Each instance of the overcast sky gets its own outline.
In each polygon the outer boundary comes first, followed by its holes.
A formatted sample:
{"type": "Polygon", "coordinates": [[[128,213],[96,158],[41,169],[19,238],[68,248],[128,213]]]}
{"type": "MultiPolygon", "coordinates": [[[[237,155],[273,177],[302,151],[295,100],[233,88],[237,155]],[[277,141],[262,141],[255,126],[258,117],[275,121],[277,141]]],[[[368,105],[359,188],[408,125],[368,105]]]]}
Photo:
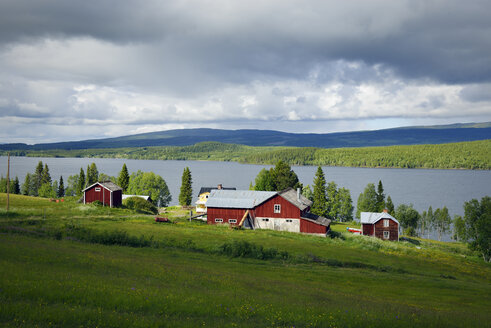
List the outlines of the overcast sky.
{"type": "Polygon", "coordinates": [[[298,132],[331,132],[385,128],[399,126],[491,121],[491,1],[432,0],[332,1],[325,0],[171,1],[112,1],[0,0],[0,143],[22,142],[33,143],[100,138],[171,129],[203,127],[231,129],[254,128],[298,132]]]}

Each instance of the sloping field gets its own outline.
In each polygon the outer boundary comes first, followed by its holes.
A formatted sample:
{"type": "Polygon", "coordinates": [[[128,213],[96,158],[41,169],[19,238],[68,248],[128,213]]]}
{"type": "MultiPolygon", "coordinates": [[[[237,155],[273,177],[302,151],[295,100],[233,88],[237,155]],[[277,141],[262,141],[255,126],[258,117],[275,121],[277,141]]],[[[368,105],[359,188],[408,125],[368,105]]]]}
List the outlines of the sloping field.
{"type": "MultiPolygon", "coordinates": [[[[70,202],[55,203],[33,197],[11,196],[10,214],[5,213],[5,193],[0,196],[0,326],[115,327],[194,327],[198,326],[255,327],[479,327],[491,326],[491,267],[459,243],[439,243],[416,239],[397,243],[379,241],[371,238],[341,234],[341,238],[327,238],[269,231],[241,231],[173,218],[180,213],[171,209],[167,215],[178,223],[158,224],[150,217],[121,209],[110,209],[70,202]]],[[[340,232],[346,229],[344,224],[333,227],[340,232]]]]}

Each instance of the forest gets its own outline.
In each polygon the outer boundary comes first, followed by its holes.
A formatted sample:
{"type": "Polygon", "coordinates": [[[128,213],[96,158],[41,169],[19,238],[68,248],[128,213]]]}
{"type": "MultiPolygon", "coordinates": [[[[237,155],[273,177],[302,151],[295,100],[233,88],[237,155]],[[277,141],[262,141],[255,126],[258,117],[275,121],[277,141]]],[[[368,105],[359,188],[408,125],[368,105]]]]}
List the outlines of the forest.
{"type": "MultiPolygon", "coordinates": [[[[85,157],[166,160],[190,160],[233,161],[251,164],[266,164],[273,165],[281,160],[291,165],[312,165],[354,167],[414,168],[449,169],[474,169],[487,170],[491,169],[491,139],[486,140],[433,145],[422,145],[346,148],[284,147],[256,147],[234,144],[228,144],[216,142],[204,142],[189,146],[169,146],[99,149],[65,150],[25,150],[11,151],[10,155],[17,156],[46,157],[85,157]]],[[[7,151],[0,151],[0,155],[6,155],[7,151]]]]}

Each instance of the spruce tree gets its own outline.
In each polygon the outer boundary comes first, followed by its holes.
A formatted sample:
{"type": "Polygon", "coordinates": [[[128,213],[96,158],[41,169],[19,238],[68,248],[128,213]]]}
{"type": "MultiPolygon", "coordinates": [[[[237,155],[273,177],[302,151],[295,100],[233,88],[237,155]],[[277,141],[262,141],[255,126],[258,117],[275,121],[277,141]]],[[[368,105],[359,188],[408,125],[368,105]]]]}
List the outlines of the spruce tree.
{"type": "Polygon", "coordinates": [[[192,180],[191,173],[189,167],[185,167],[183,171],[182,178],[182,182],[179,197],[179,201],[180,205],[184,206],[188,206],[191,204],[192,198],[192,180]]]}
{"type": "Polygon", "coordinates": [[[23,182],[22,189],[22,194],[28,196],[26,195],[30,195],[31,189],[31,174],[27,173],[25,177],[24,184],[23,182]]]}
{"type": "Polygon", "coordinates": [[[58,187],[57,193],[57,197],[64,197],[65,193],[64,183],[63,178],[64,177],[60,176],[60,181],[58,187]]]}
{"type": "Polygon", "coordinates": [[[387,209],[389,214],[393,216],[395,215],[395,209],[394,205],[390,196],[387,197],[386,205],[386,209],[387,209]]]}
{"type": "Polygon", "coordinates": [[[20,194],[20,186],[18,177],[16,176],[13,182],[13,193],[16,194],[20,194]]]}
{"type": "Polygon", "coordinates": [[[385,208],[386,206],[385,201],[385,197],[383,185],[381,180],[380,179],[378,184],[377,191],[377,207],[379,212],[382,212],[385,208]]]}
{"type": "Polygon", "coordinates": [[[77,196],[81,196],[83,191],[85,188],[85,174],[82,167],[81,167],[79,177],[78,176],[77,190],[77,196]]]}
{"type": "Polygon", "coordinates": [[[42,172],[41,183],[41,185],[46,184],[51,184],[52,181],[51,178],[49,171],[48,165],[46,163],[42,172]]]}
{"type": "Polygon", "coordinates": [[[128,188],[129,184],[129,180],[130,178],[126,164],[124,163],[122,168],[119,174],[118,179],[118,185],[123,189],[123,193],[125,193],[128,188]]]}
{"type": "Polygon", "coordinates": [[[313,198],[313,203],[311,209],[311,213],[321,216],[327,216],[327,209],[326,186],[326,182],[324,174],[320,165],[316,172],[313,183],[314,183],[313,198]]]}
{"type": "Polygon", "coordinates": [[[38,190],[42,184],[43,169],[43,165],[42,161],[39,161],[37,166],[36,167],[34,175],[32,180],[32,195],[37,196],[38,194],[38,190]]]}

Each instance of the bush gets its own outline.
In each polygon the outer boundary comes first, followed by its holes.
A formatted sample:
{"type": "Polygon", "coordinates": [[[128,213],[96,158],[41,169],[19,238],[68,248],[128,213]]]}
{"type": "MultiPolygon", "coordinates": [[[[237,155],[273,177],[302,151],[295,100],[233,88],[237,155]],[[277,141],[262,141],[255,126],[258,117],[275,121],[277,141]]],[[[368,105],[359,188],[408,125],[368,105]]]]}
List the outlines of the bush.
{"type": "Polygon", "coordinates": [[[154,214],[158,214],[158,210],[156,206],[142,198],[141,197],[133,196],[123,200],[123,205],[130,209],[140,212],[154,214]]]}
{"type": "Polygon", "coordinates": [[[284,251],[280,252],[275,248],[264,248],[263,246],[254,244],[246,241],[235,241],[231,243],[225,243],[219,247],[219,253],[233,257],[251,258],[263,260],[274,259],[280,259],[287,260],[290,256],[288,252],[284,251]]]}
{"type": "MultiPolygon", "coordinates": [[[[91,243],[107,245],[114,245],[134,247],[155,247],[156,245],[152,237],[146,238],[143,234],[139,237],[129,235],[126,231],[121,230],[107,231],[99,231],[92,229],[82,227],[71,224],[66,224],[66,233],[67,237],[75,238],[80,241],[91,243]]],[[[61,239],[61,235],[60,237],[57,230],[52,236],[57,239],[61,239]]]]}
{"type": "Polygon", "coordinates": [[[97,200],[94,201],[90,204],[93,204],[95,206],[102,206],[104,205],[101,201],[97,200]]]}

